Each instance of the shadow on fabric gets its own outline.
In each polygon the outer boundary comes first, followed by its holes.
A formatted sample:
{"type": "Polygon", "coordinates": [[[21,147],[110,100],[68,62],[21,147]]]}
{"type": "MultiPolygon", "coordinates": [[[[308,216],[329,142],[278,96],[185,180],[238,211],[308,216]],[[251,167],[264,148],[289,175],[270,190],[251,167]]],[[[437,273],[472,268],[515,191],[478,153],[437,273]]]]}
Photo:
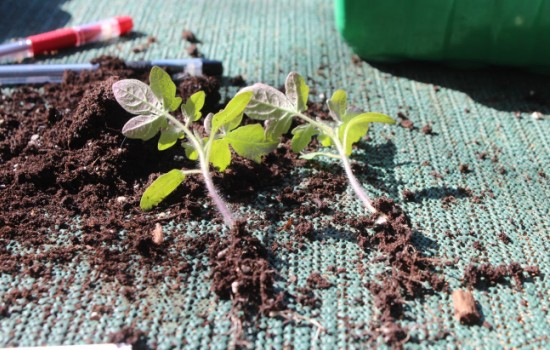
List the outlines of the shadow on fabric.
{"type": "Polygon", "coordinates": [[[383,72],[420,82],[430,84],[444,88],[461,91],[471,97],[475,102],[500,111],[532,113],[536,111],[546,114],[550,113],[550,75],[538,74],[519,69],[511,68],[494,67],[458,69],[434,63],[422,62],[375,63],[368,62],[371,66],[383,72]]]}
{"type": "Polygon", "coordinates": [[[10,40],[23,38],[32,35],[64,27],[69,21],[72,16],[60,7],[68,0],[50,0],[46,1],[26,0],[20,0],[16,1],[0,1],[0,14],[2,14],[2,20],[0,20],[0,44],[10,40]]]}

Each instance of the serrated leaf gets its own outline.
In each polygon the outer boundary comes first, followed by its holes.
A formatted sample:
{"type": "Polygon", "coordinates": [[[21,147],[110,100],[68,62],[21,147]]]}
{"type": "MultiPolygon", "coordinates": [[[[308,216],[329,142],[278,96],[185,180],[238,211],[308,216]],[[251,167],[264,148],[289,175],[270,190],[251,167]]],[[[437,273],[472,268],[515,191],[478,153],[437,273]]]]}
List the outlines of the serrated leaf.
{"type": "Polygon", "coordinates": [[[337,121],[341,121],[346,112],[347,106],[347,93],[343,90],[336,90],[333,94],[330,100],[327,101],[327,105],[329,109],[329,113],[332,118],[337,121]]]}
{"type": "Polygon", "coordinates": [[[230,164],[231,162],[231,152],[229,148],[229,142],[225,139],[218,139],[213,141],[211,147],[210,156],[209,160],[216,169],[223,172],[230,164]]]}
{"type": "Polygon", "coordinates": [[[292,130],[293,138],[292,136],[291,147],[292,151],[297,153],[301,152],[311,141],[311,138],[317,133],[317,129],[308,124],[298,126],[292,130]]]}
{"type": "Polygon", "coordinates": [[[175,97],[176,91],[176,86],[172,80],[169,74],[159,67],[155,66],[151,69],[149,77],[151,89],[155,95],[158,99],[163,101],[165,109],[169,111],[173,111],[177,109],[180,105],[183,100],[179,97],[175,97]]]}
{"type": "Polygon", "coordinates": [[[154,137],[165,124],[166,122],[165,118],[160,116],[154,115],[139,115],[132,118],[123,126],[122,133],[127,137],[133,139],[140,139],[146,141],[154,137]]]}
{"type": "Polygon", "coordinates": [[[346,114],[342,116],[342,120],[344,123],[349,121],[351,119],[363,113],[360,109],[354,106],[349,106],[346,111],[345,113],[346,114]]]}
{"type": "Polygon", "coordinates": [[[370,123],[376,122],[381,123],[394,124],[395,120],[388,116],[380,113],[372,112],[363,113],[356,116],[344,123],[339,128],[339,138],[344,145],[345,153],[346,155],[350,155],[352,151],[352,145],[363,137],[368,131],[370,123]]]}
{"type": "Polygon", "coordinates": [[[287,77],[285,83],[285,89],[286,95],[291,102],[294,106],[297,112],[301,112],[307,109],[307,104],[309,89],[302,76],[295,72],[291,72],[287,77]]]}
{"type": "Polygon", "coordinates": [[[174,169],[169,172],[158,177],[146,190],[143,194],[140,201],[140,206],[142,210],[149,210],[160,203],[165,198],[171,193],[185,180],[186,176],[178,169],[174,169]]]}
{"type": "Polygon", "coordinates": [[[252,97],[252,92],[243,92],[245,93],[240,93],[230,100],[226,107],[221,111],[215,114],[212,119],[212,132],[216,132],[220,129],[224,128],[224,131],[230,131],[237,127],[241,123],[244,111],[252,97]]]}
{"type": "Polygon", "coordinates": [[[264,121],[268,119],[279,119],[288,115],[292,115],[295,109],[292,103],[286,95],[270,86],[258,83],[240,90],[238,95],[247,92],[252,92],[253,95],[244,112],[252,119],[264,121]]]}
{"type": "Polygon", "coordinates": [[[189,98],[183,106],[182,104],[182,111],[183,115],[190,119],[191,121],[195,121],[199,120],[202,116],[201,111],[204,105],[205,101],[205,91],[198,91],[189,97],[189,98]]]}
{"type": "Polygon", "coordinates": [[[186,157],[190,160],[192,160],[194,161],[198,159],[198,152],[191,144],[184,142],[182,145],[184,149],[186,157]]]}
{"type": "Polygon", "coordinates": [[[181,138],[183,133],[174,126],[170,124],[165,128],[161,129],[161,134],[158,143],[158,150],[160,151],[165,150],[171,147],[176,143],[179,138],[181,138]]]}
{"type": "Polygon", "coordinates": [[[130,113],[137,115],[145,115],[150,114],[161,115],[163,112],[161,101],[157,98],[149,86],[141,81],[134,79],[125,79],[114,83],[112,87],[115,98],[122,108],[123,108],[130,113]]]}
{"type": "Polygon", "coordinates": [[[265,133],[267,138],[275,140],[284,134],[288,132],[292,123],[292,117],[290,114],[278,119],[269,119],[265,121],[265,133]]]}
{"type": "Polygon", "coordinates": [[[318,141],[320,142],[323,147],[328,147],[332,145],[333,143],[330,137],[326,135],[322,134],[319,134],[317,137],[318,141]]]}
{"type": "Polygon", "coordinates": [[[224,139],[228,141],[237,154],[245,158],[250,159],[259,163],[261,162],[261,157],[273,151],[278,146],[278,140],[271,140],[265,137],[264,130],[260,124],[252,124],[250,125],[242,126],[228,133],[224,139]]]}

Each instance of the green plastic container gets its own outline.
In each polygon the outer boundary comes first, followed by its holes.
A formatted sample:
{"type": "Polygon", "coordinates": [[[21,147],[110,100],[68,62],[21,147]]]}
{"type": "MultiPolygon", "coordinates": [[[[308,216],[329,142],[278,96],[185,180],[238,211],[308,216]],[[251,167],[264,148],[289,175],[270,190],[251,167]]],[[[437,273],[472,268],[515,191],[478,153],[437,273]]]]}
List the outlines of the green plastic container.
{"type": "Polygon", "coordinates": [[[548,71],[550,67],[550,0],[335,0],[336,25],[341,34],[359,56],[367,60],[380,61],[394,61],[410,59],[419,60],[441,61],[461,65],[473,65],[488,64],[518,66],[537,70],[548,71]]]}

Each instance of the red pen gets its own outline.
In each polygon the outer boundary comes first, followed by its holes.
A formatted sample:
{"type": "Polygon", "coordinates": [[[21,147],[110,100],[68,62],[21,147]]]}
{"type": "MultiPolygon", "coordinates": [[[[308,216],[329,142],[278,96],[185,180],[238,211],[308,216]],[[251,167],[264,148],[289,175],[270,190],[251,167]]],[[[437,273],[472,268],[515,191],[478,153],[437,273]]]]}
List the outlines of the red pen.
{"type": "Polygon", "coordinates": [[[9,59],[15,60],[38,55],[42,53],[70,47],[76,47],[87,43],[106,40],[123,35],[131,31],[133,24],[132,18],[128,16],[118,16],[112,18],[100,21],[95,23],[59,29],[41,34],[33,35],[21,40],[1,45],[0,46],[0,60],[9,59]]]}

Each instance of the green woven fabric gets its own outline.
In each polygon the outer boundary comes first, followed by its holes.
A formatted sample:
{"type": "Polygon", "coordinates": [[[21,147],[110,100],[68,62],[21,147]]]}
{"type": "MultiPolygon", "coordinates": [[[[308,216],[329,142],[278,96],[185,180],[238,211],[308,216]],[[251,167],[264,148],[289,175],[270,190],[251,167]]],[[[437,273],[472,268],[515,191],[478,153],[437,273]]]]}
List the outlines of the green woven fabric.
{"type": "MultiPolygon", "coordinates": [[[[279,87],[291,69],[306,75],[317,100],[339,88],[347,89],[353,104],[395,116],[403,110],[418,128],[431,122],[436,135],[431,136],[399,127],[373,126],[369,145],[354,152],[355,162],[368,163],[369,174],[357,174],[367,190],[375,196],[386,195],[402,202],[401,192],[406,188],[420,194],[415,203],[401,203],[418,231],[417,245],[424,254],[459,262],[442,270],[452,289],[460,287],[463,268],[474,258],[495,264],[518,262],[522,265],[538,265],[544,275],[550,274],[550,183],[539,172],[550,172],[550,106],[535,103],[528,96],[535,94],[550,102],[550,79],[518,71],[496,70],[464,71],[422,64],[373,65],[352,63],[352,53],[335,30],[332,2],[317,0],[278,0],[256,1],[235,0],[185,1],[59,0],[51,1],[0,1],[0,42],[67,25],[79,24],[115,15],[131,15],[135,22],[135,33],[119,41],[66,51],[43,62],[84,62],[101,54],[116,55],[130,60],[187,57],[181,31],[190,28],[203,42],[199,47],[206,57],[223,61],[226,76],[242,75],[249,83],[261,81],[279,87]],[[495,197],[485,196],[479,205],[467,198],[458,196],[456,202],[445,209],[441,199],[461,186],[469,188],[476,194],[491,190],[495,197]],[[145,42],[150,34],[159,40],[143,53],[133,53],[132,48],[145,42]],[[483,150],[500,158],[498,163],[477,158],[483,150]],[[487,250],[481,254],[471,246],[479,238],[487,250]],[[503,231],[514,241],[505,245],[496,236],[503,231]],[[457,167],[468,163],[472,173],[462,175],[457,167]],[[374,173],[379,180],[372,185],[367,181],[374,173]],[[532,112],[542,112],[541,120],[531,117],[532,112]],[[443,180],[431,174],[435,171],[444,175],[443,180]],[[449,238],[444,232],[451,231],[457,238],[449,238]],[[478,237],[468,235],[473,230],[478,237]]],[[[82,263],[57,271],[57,280],[48,285],[51,297],[26,304],[14,317],[0,318],[0,345],[34,346],[107,341],[107,335],[133,323],[147,334],[151,347],[196,349],[203,348],[226,349],[230,341],[229,302],[218,301],[210,290],[206,269],[195,269],[175,296],[165,297],[170,283],[148,290],[149,300],[130,302],[101,283],[93,291],[80,288],[94,270],[82,263]],[[89,317],[95,304],[114,305],[114,313],[94,321],[89,317]],[[59,311],[44,317],[48,305],[59,311]],[[58,289],[69,293],[66,297],[55,296],[58,289]],[[146,302],[152,304],[148,313],[144,312],[146,302]]],[[[293,304],[297,312],[320,322],[328,331],[316,338],[316,329],[306,324],[297,325],[280,319],[260,318],[257,326],[247,330],[247,338],[256,349],[362,348],[374,345],[365,341],[364,333],[378,312],[364,283],[374,278],[383,266],[369,265],[364,275],[359,274],[356,261],[361,253],[350,228],[327,227],[322,221],[331,219],[327,215],[312,220],[319,239],[305,245],[305,249],[292,252],[280,248],[275,263],[283,284],[294,274],[300,287],[312,272],[320,271],[335,287],[316,291],[323,303],[317,310],[293,304]],[[348,273],[338,275],[326,271],[328,266],[346,267],[348,273]]],[[[520,291],[509,285],[499,285],[473,293],[493,330],[478,326],[461,326],[454,318],[450,295],[440,292],[408,303],[403,323],[420,342],[406,346],[413,348],[541,348],[550,347],[549,279],[537,277],[520,291]],[[435,336],[440,329],[451,332],[447,338],[434,341],[421,341],[435,336]]],[[[352,216],[364,212],[350,189],[331,203],[352,216]]],[[[0,275],[0,299],[13,287],[32,286],[32,278],[0,275]]],[[[292,213],[284,213],[285,220],[264,231],[255,233],[267,243],[292,238],[277,230],[292,213]]],[[[213,229],[205,222],[190,222],[180,227],[190,235],[213,229]]],[[[308,166],[289,182],[299,187],[315,170],[308,166]]],[[[241,211],[262,213],[262,193],[255,202],[241,211]]],[[[382,338],[376,344],[383,347],[382,338]]]]}

